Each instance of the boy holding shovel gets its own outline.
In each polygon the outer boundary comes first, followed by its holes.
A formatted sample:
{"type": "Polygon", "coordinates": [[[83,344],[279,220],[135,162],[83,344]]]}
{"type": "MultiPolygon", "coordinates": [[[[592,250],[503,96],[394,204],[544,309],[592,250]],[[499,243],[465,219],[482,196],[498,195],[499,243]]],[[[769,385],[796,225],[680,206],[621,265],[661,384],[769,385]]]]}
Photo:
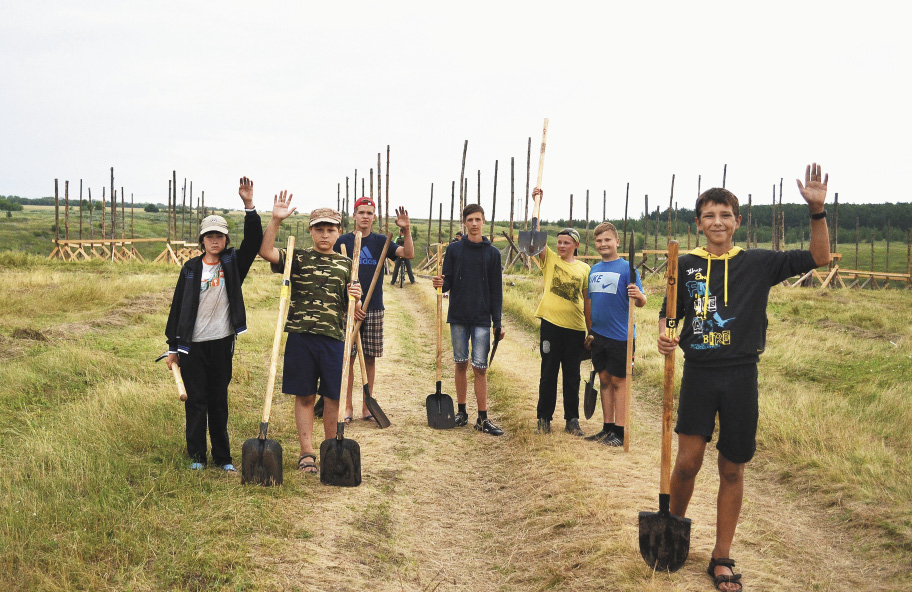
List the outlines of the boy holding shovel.
{"type": "Polygon", "coordinates": [[[458,408],[455,418],[457,428],[467,425],[467,371],[469,359],[469,341],[472,345],[471,356],[478,413],[474,429],[497,437],[504,433],[487,415],[487,382],[486,373],[491,340],[491,325],[502,340],[505,334],[502,328],[502,274],[500,253],[482,233],[485,222],[483,208],[477,204],[468,204],[463,211],[463,222],[468,233],[458,242],[450,243],[446,251],[440,276],[435,276],[432,281],[434,287],[450,293],[447,321],[450,325],[455,367],[455,381],[458,408]]]}
{"type": "Polygon", "coordinates": [[[603,422],[603,430],[585,439],[611,446],[623,446],[625,436],[627,356],[628,316],[630,299],[639,308],[644,307],[647,301],[638,273],[631,279],[629,262],[619,258],[618,251],[619,241],[616,227],[608,222],[603,222],[594,229],[595,245],[602,261],[592,267],[588,280],[588,296],[585,303],[585,316],[587,329],[586,346],[592,353],[593,367],[599,375],[603,422]]]}
{"type": "MultiPolygon", "coordinates": [[[[372,226],[376,218],[374,201],[369,197],[361,197],[355,201],[353,216],[355,230],[362,233],[361,249],[358,273],[360,282],[364,289],[369,288],[386,242],[386,235],[372,232],[372,226]]],[[[364,359],[369,388],[373,394],[377,358],[383,356],[383,332],[384,318],[383,289],[383,271],[379,277],[370,301],[364,307],[366,314],[360,328],[364,355],[364,359]]],[[[410,258],[414,257],[413,240],[410,231],[410,223],[407,211],[401,207],[397,209],[395,222],[403,236],[403,244],[392,249],[387,258],[396,262],[399,257],[410,258]]],[[[355,371],[350,371],[348,377],[345,422],[350,422],[354,416],[352,394],[352,388],[355,371]]],[[[333,247],[334,252],[341,252],[341,246],[345,245],[348,254],[352,255],[355,239],[353,232],[340,236],[333,247]]],[[[374,419],[363,402],[361,416],[365,421],[374,419]]],[[[355,348],[353,350],[351,364],[353,369],[355,348]]]]}
{"type": "MultiPolygon", "coordinates": [[[[729,592],[741,590],[740,574],[734,574],[734,562],[729,557],[743,499],[744,466],[755,455],[758,414],[757,363],[765,347],[766,311],[770,288],[789,277],[828,264],[831,259],[825,208],[828,175],[823,176],[817,163],[807,166],[805,183],[796,183],[809,208],[811,230],[810,251],[743,250],[733,246],[733,235],[741,223],[736,196],[724,189],[713,188],[700,195],[695,206],[697,228],[706,236],[707,245],[680,257],[677,291],[677,319],[682,319],[679,335],[672,339],[665,334],[665,318],[659,318],[658,352],[668,356],[679,344],[684,353],[684,365],[677,420],[678,450],[670,481],[670,514],[685,516],[705,451],[715,429],[715,415],[719,414],[718,467],[720,479],[717,503],[716,541],[707,570],[717,589],[729,592]]],[[[660,317],[665,315],[664,303],[660,317]]]]}
{"type": "MultiPolygon", "coordinates": [[[[324,396],[325,410],[323,420],[325,439],[335,438],[340,397],[344,342],[344,321],[349,297],[361,300],[360,283],[351,279],[351,260],[332,250],[342,228],[341,214],[329,208],[319,208],[311,211],[309,229],[314,246],[307,249],[297,249],[291,254],[273,245],[282,221],[296,210],[291,204],[292,195],[284,191],[275,197],[272,216],[264,234],[260,256],[271,263],[273,272],[284,273],[285,257],[292,256],[290,305],[285,330],[288,334],[284,355],[282,392],[295,396],[295,418],[300,447],[298,469],[308,474],[318,474],[315,450],[313,446],[314,406],[317,394],[324,396]]],[[[357,305],[355,318],[364,318],[357,305]]]]}

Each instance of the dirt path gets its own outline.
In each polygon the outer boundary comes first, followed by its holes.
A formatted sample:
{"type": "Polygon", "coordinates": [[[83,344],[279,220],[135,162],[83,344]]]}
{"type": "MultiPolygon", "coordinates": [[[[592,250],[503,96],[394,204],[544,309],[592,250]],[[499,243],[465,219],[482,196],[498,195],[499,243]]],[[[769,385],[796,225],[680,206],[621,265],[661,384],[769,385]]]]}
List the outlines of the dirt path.
{"type": "MultiPolygon", "coordinates": [[[[254,560],[268,575],[262,585],[270,589],[326,591],[371,590],[479,591],[486,590],[712,590],[704,571],[713,544],[716,483],[714,454],[708,454],[689,513],[694,522],[690,559],[678,574],[652,574],[640,558],[637,540],[637,512],[658,507],[658,393],[635,389],[633,446],[629,455],[556,432],[547,437],[534,434],[539,364],[537,337],[505,322],[508,333],[491,371],[491,414],[508,433],[500,439],[482,435],[469,428],[437,432],[427,427],[424,400],[434,389],[434,296],[426,280],[410,287],[387,290],[386,351],[378,366],[376,396],[394,424],[386,431],[358,421],[346,432],[361,445],[364,481],[357,489],[322,487],[317,479],[289,472],[285,481],[292,481],[273,506],[301,530],[262,538],[254,560]]],[[[838,529],[826,513],[840,510],[816,507],[812,492],[796,492],[780,485],[771,470],[756,462],[747,469],[745,509],[733,552],[750,590],[794,589],[840,591],[911,589],[885,583],[876,572],[898,579],[903,567],[867,549],[864,559],[854,557],[861,536],[838,529]]],[[[455,396],[448,342],[445,336],[443,391],[455,396]]],[[[599,430],[598,413],[582,427],[589,433],[599,430]]],[[[646,322],[642,343],[654,341],[646,322]]],[[[469,408],[472,421],[476,410],[470,386],[469,408]]],[[[296,455],[296,447],[287,439],[286,456],[296,455]]]]}

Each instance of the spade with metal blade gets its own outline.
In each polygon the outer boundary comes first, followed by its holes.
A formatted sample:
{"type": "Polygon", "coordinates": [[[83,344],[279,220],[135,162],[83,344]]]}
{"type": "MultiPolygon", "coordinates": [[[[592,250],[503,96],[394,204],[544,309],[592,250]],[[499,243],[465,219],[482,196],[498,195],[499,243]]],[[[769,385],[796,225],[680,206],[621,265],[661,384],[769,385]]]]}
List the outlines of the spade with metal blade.
{"type": "MultiPolygon", "coordinates": [[[[428,425],[435,429],[450,429],[456,427],[455,418],[455,411],[452,398],[447,394],[441,392],[442,330],[442,288],[438,286],[437,291],[436,324],[436,392],[429,395],[426,399],[426,406],[428,425]]],[[[441,276],[442,245],[437,244],[437,276],[441,276]]]]}
{"type": "MultiPolygon", "coordinates": [[[[649,566],[658,571],[674,572],[682,567],[689,554],[691,520],[670,514],[671,423],[673,407],[674,367],[674,351],[665,357],[663,406],[659,512],[639,512],[639,543],[641,555],[649,566]]],[[[666,334],[673,339],[677,329],[677,311],[678,243],[670,240],[668,247],[666,298],[666,334]]]]}
{"type": "MultiPolygon", "coordinates": [[[[534,205],[531,223],[531,230],[527,231],[524,230],[519,232],[517,243],[518,249],[524,254],[531,257],[539,254],[547,245],[547,233],[539,230],[539,214],[541,198],[540,193],[534,197],[534,205]]],[[[536,187],[541,188],[548,122],[546,117],[544,123],[536,187]]]]}
{"type": "Polygon", "coordinates": [[[277,369],[277,363],[283,330],[287,316],[290,296],[290,277],[294,253],[295,235],[289,235],[287,243],[284,268],[278,315],[270,361],[263,414],[258,436],[245,441],[242,448],[241,484],[252,483],[263,485],[279,485],[283,484],[282,447],[277,441],[267,438],[268,428],[277,369]]]}
{"type": "Polygon", "coordinates": [[[391,423],[377,401],[373,398],[368,381],[367,372],[364,357],[362,341],[360,333],[356,333],[357,351],[361,372],[363,388],[363,396],[365,405],[380,428],[390,427],[391,423]]]}
{"type": "MultiPolygon", "coordinates": [[[[355,487],[361,484],[361,458],[360,447],[356,441],[344,438],[344,414],[345,406],[340,394],[337,421],[336,437],[324,439],[320,447],[320,479],[323,484],[347,487],[355,487]]],[[[354,310],[357,302],[349,296],[345,328],[343,356],[347,357],[352,347],[354,328],[354,310]]],[[[353,252],[351,275],[352,282],[358,282],[359,254],[361,250],[361,231],[355,231],[355,242],[353,252]]],[[[347,359],[343,359],[340,387],[340,391],[347,383],[350,366],[347,359]]]]}
{"type": "Polygon", "coordinates": [[[584,415],[587,420],[593,416],[598,398],[598,391],[595,387],[595,382],[596,372],[593,368],[589,375],[589,379],[584,384],[584,415]]]}

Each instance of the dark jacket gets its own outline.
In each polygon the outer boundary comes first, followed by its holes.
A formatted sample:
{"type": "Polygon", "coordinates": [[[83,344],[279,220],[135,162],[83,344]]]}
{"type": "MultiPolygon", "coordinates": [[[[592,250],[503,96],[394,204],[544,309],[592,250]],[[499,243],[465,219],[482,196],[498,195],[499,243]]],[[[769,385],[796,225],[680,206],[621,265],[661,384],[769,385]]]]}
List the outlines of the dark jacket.
{"type": "MultiPolygon", "coordinates": [[[[247,212],[244,221],[244,237],[238,249],[231,247],[225,249],[220,256],[229,302],[229,318],[236,335],[246,331],[246,315],[241,285],[258,253],[263,237],[263,232],[259,215],[255,212],[247,212]]],[[[195,323],[199,306],[200,282],[203,267],[201,255],[191,259],[182,267],[174,293],[165,332],[169,353],[189,353],[195,323]]]]}
{"type": "Polygon", "coordinates": [[[464,237],[461,241],[449,244],[445,253],[442,270],[444,277],[443,292],[450,292],[447,322],[472,326],[502,328],[502,272],[500,251],[484,236],[481,242],[475,243],[464,237]]]}

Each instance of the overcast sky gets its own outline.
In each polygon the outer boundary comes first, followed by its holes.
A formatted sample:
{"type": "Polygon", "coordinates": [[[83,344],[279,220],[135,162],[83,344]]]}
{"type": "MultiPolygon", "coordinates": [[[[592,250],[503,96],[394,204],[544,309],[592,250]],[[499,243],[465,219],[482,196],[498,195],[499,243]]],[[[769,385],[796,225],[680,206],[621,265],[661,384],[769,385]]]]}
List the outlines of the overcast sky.
{"type": "Polygon", "coordinates": [[[52,196],[54,178],[70,181],[72,198],[81,178],[97,199],[113,165],[116,185],[137,200],[165,202],[172,169],[206,194],[207,205],[238,207],[237,180],[242,174],[254,179],[257,208],[268,209],[277,190],[290,189],[300,210],[336,204],[337,183],[367,174],[390,145],[390,204],[407,206],[413,217],[426,217],[433,182],[436,218],[440,198],[448,220],[451,183],[459,179],[463,142],[469,140],[466,168],[470,200],[476,200],[479,168],[483,204],[490,215],[495,160],[499,161],[496,219],[509,216],[510,158],[515,157],[517,201],[524,200],[527,142],[532,137],[532,185],[537,171],[543,119],[550,119],[544,167],[542,217],[567,217],[572,192],[575,218],[583,218],[586,190],[591,194],[590,218],[601,219],[603,190],[608,192],[608,217],[623,217],[625,186],[630,183],[631,215],[642,216],[645,193],[652,209],[668,205],[672,174],[676,175],[675,201],[692,208],[700,174],[703,189],[722,184],[723,165],[728,165],[726,186],[745,202],[770,203],[774,186],[784,177],[784,202],[800,203],[795,181],[812,159],[823,164],[842,203],[910,201],[905,179],[912,157],[909,81],[912,40],[897,3],[767,2],[762,3],[608,2],[156,2],[3,0],[0,10],[0,195],[52,196]]]}

